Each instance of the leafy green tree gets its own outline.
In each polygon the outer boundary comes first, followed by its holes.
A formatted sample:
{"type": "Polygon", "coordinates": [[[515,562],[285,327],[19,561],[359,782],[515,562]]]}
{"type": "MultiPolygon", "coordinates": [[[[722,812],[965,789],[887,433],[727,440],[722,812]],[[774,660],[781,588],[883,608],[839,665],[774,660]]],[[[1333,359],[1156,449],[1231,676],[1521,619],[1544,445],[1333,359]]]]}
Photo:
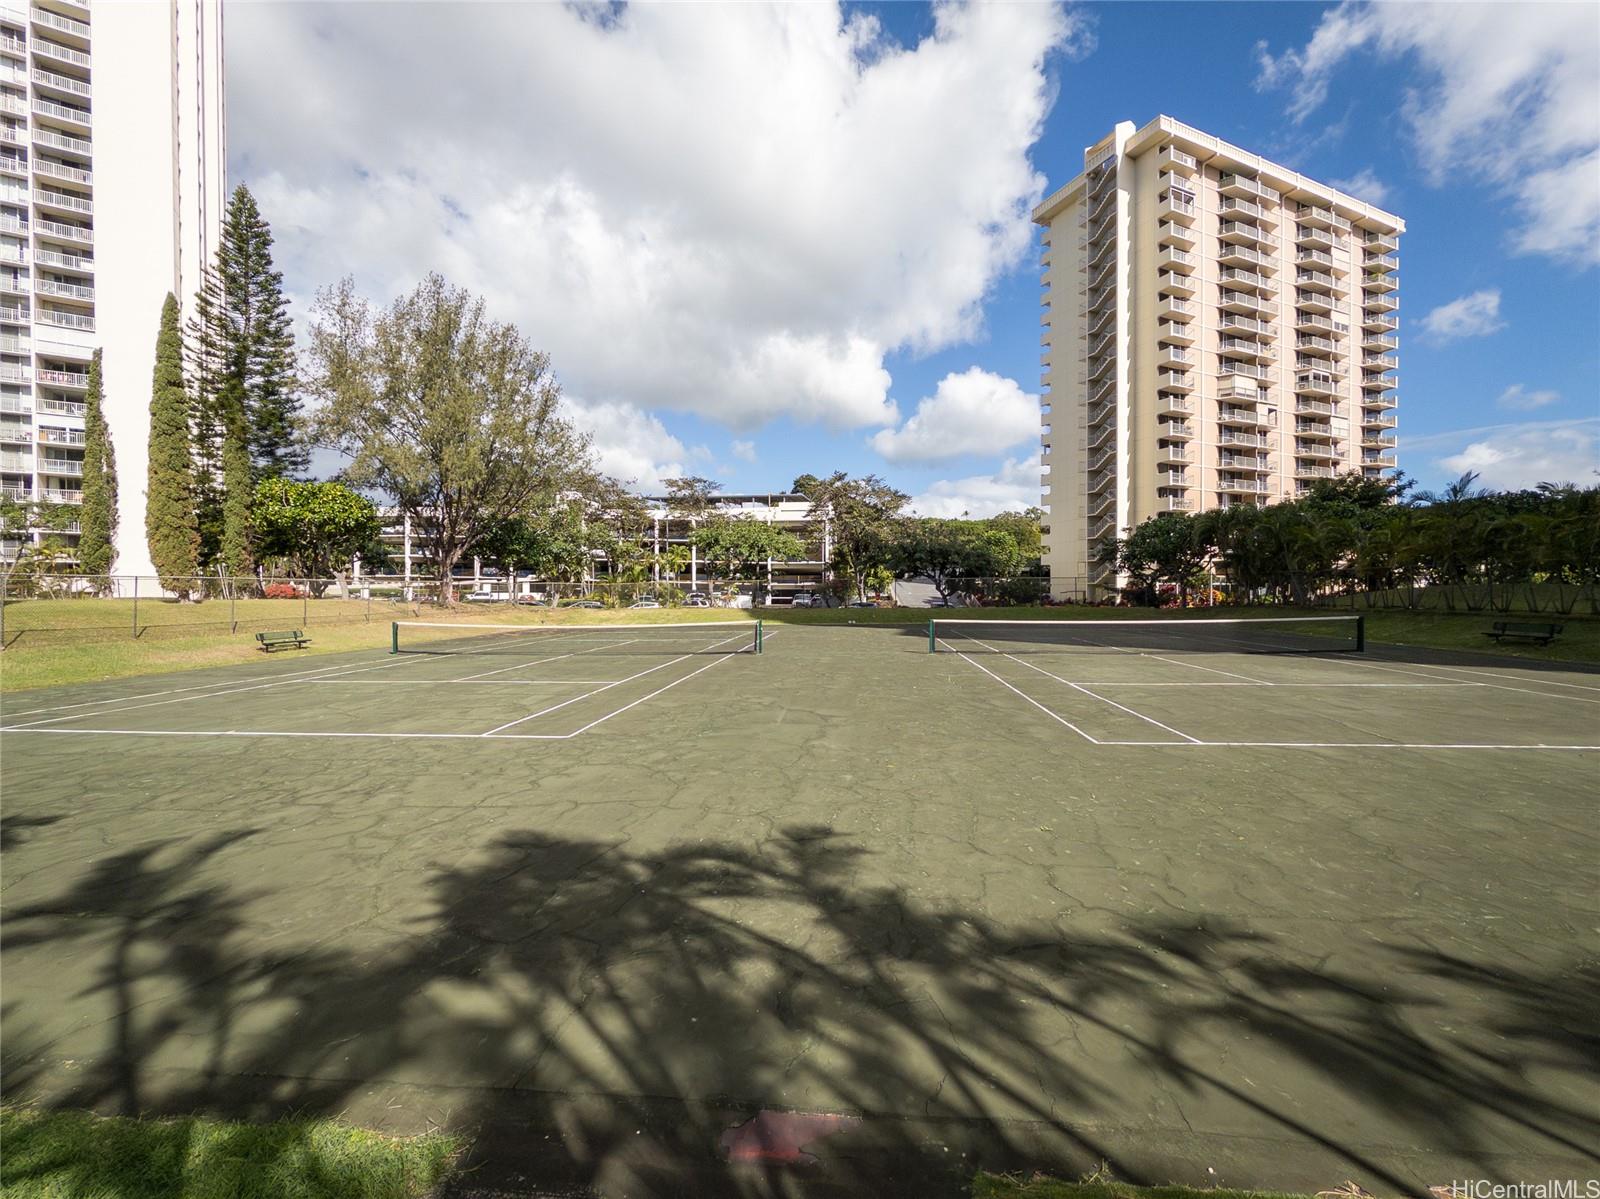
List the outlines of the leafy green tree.
{"type": "Polygon", "coordinates": [[[321,595],[330,579],[337,579],[343,589],[353,559],[377,542],[383,525],[374,503],[340,482],[299,482],[271,475],[256,485],[252,517],[263,559],[282,561],[293,576],[309,580],[315,593],[321,595]]]}
{"type": "Polygon", "coordinates": [[[941,597],[948,600],[955,582],[964,579],[1006,579],[1018,574],[1024,563],[1024,556],[1012,534],[988,521],[933,518],[912,518],[901,522],[895,542],[893,566],[901,576],[921,576],[930,579],[941,597]]]}
{"type": "Polygon", "coordinates": [[[242,384],[231,377],[223,385],[220,408],[223,421],[221,526],[217,558],[230,576],[247,576],[254,568],[252,513],[256,498],[252,488],[252,470],[242,384]]]}
{"type": "MultiPolygon", "coordinates": [[[[587,440],[559,415],[560,390],[546,354],[534,350],[514,326],[487,319],[482,301],[434,274],[386,310],[375,312],[357,296],[349,279],[319,295],[312,335],[313,390],[322,402],[314,423],[316,441],[350,455],[346,476],[355,484],[390,495],[433,546],[442,582],[500,522],[528,510],[537,497],[559,493],[566,480],[592,476],[587,440]]],[[[453,604],[452,588],[443,586],[443,602],[453,604]]]]}
{"type": "Polygon", "coordinates": [[[755,581],[759,595],[769,561],[798,559],[804,552],[805,546],[801,539],[769,522],[752,517],[713,515],[699,525],[690,536],[690,542],[702,557],[722,579],[755,581]]]}
{"type": "Polygon", "coordinates": [[[894,558],[898,519],[909,497],[874,474],[851,479],[845,472],[837,472],[825,479],[801,477],[796,483],[807,483],[803,493],[810,502],[809,515],[816,538],[831,541],[831,568],[844,578],[850,591],[859,599],[866,599],[868,574],[873,568],[890,566],[894,558]]]}
{"type": "Polygon", "coordinates": [[[96,349],[91,358],[86,393],[84,471],[78,554],[79,570],[87,575],[104,576],[112,572],[115,555],[115,536],[117,525],[117,480],[114,450],[103,413],[102,352],[96,349]]]}
{"type": "Polygon", "coordinates": [[[688,476],[663,480],[667,503],[666,508],[670,518],[698,520],[710,514],[716,506],[718,492],[722,490],[722,483],[698,476],[688,476]]]}
{"type": "Polygon", "coordinates": [[[1207,527],[1188,513],[1161,513],[1145,521],[1131,531],[1127,539],[1114,539],[1107,544],[1103,559],[1144,587],[1164,582],[1173,584],[1178,588],[1180,599],[1186,599],[1191,580],[1204,567],[1215,548],[1206,536],[1207,527]]]}
{"type": "Polygon", "coordinates": [[[190,398],[185,385],[178,300],[169,292],[162,309],[153,375],[150,421],[146,515],[146,535],[151,557],[164,588],[185,600],[195,585],[200,540],[195,506],[193,458],[191,449],[190,398]]]}

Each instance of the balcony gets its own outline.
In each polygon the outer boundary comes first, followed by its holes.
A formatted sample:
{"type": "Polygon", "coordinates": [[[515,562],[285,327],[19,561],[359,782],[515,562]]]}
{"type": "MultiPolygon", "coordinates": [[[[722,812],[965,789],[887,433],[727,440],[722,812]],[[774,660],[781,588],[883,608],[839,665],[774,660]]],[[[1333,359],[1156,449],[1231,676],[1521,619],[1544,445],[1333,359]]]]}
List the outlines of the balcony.
{"type": "Polygon", "coordinates": [[[1296,227],[1296,244],[1302,248],[1310,248],[1332,250],[1337,241],[1332,233],[1324,229],[1302,224],[1296,227]]]}
{"type": "Polygon", "coordinates": [[[1168,366],[1186,366],[1193,365],[1197,359],[1194,352],[1181,346],[1173,345],[1159,345],[1157,351],[1157,361],[1159,365],[1168,366]]]}
{"type": "Polygon", "coordinates": [[[1324,441],[1307,441],[1297,440],[1295,448],[1296,456],[1321,460],[1337,460],[1341,456],[1330,442],[1324,441]]]}
{"type": "Polygon", "coordinates": [[[18,155],[0,155],[0,173],[11,175],[24,179],[28,178],[29,164],[27,159],[18,155]]]}
{"type": "Polygon", "coordinates": [[[1194,388],[1194,377],[1192,373],[1186,370],[1162,370],[1157,373],[1157,388],[1171,391],[1192,392],[1194,388]]]}
{"type": "Polygon", "coordinates": [[[1279,245],[1278,238],[1256,224],[1249,222],[1225,220],[1219,223],[1218,234],[1221,239],[1228,242],[1245,242],[1263,248],[1272,248],[1279,245]]]}
{"type": "Polygon", "coordinates": [[[93,302],[96,290],[91,286],[86,286],[45,279],[35,279],[34,288],[36,294],[88,302],[93,302]]]}
{"type": "Polygon", "coordinates": [[[1332,396],[1338,394],[1338,381],[1332,374],[1317,371],[1315,372],[1304,372],[1298,375],[1295,384],[1295,392],[1299,395],[1319,395],[1332,396]]]}
{"type": "Polygon", "coordinates": [[[31,445],[34,440],[32,426],[25,424],[0,423],[0,443],[16,445],[31,445]]]}
{"type": "Polygon", "coordinates": [[[1158,496],[1158,508],[1167,511],[1187,511],[1193,508],[1193,502],[1190,498],[1183,496],[1158,496]]]}
{"type": "Polygon", "coordinates": [[[1219,213],[1225,218],[1251,220],[1266,224],[1275,224],[1276,216],[1268,209],[1250,200],[1229,196],[1225,196],[1219,204],[1219,213]]]}
{"type": "Polygon", "coordinates": [[[1178,270],[1186,274],[1193,271],[1198,262],[1195,253],[1170,247],[1163,250],[1158,256],[1156,261],[1159,268],[1178,270]]]}
{"type": "Polygon", "coordinates": [[[1171,343],[1184,346],[1192,346],[1196,339],[1196,333],[1186,320],[1182,322],[1163,320],[1158,322],[1157,333],[1158,338],[1171,343]]]}
{"type": "Polygon", "coordinates": [[[1295,423],[1295,431],[1298,436],[1305,437],[1316,437],[1326,440],[1332,440],[1334,436],[1331,424],[1324,420],[1313,420],[1297,419],[1295,423]]]}
{"type": "Polygon", "coordinates": [[[79,446],[84,446],[86,434],[83,430],[74,430],[61,428],[41,427],[38,431],[37,439],[40,443],[79,446]]]}
{"type": "Polygon", "coordinates": [[[1164,422],[1158,422],[1157,433],[1159,437],[1183,441],[1191,439],[1194,435],[1193,426],[1186,420],[1168,420],[1164,422]]]}
{"type": "Polygon", "coordinates": [[[1274,203],[1278,200],[1278,193],[1252,177],[1231,173],[1221,173],[1219,180],[1219,189],[1224,195],[1240,198],[1255,198],[1274,203]]]}
{"type": "Polygon", "coordinates": [[[38,458],[38,473],[46,475],[65,477],[83,477],[83,461],[79,459],[53,458],[38,458]]]}
{"type": "Polygon", "coordinates": [[[1391,351],[1398,348],[1398,341],[1396,337],[1383,335],[1375,332],[1365,332],[1361,340],[1362,350],[1370,352],[1378,352],[1391,351]]]}
{"type": "Polygon", "coordinates": [[[93,143],[89,139],[76,137],[35,126],[31,132],[31,140],[36,145],[40,145],[67,152],[90,156],[93,151],[93,143]]]}
{"type": "Polygon", "coordinates": [[[1343,232],[1351,229],[1351,223],[1327,206],[1311,203],[1301,203],[1296,206],[1295,213],[1297,220],[1304,225],[1331,229],[1343,232]]]}
{"type": "Polygon", "coordinates": [[[1335,470],[1329,467],[1297,462],[1294,471],[1294,476],[1298,479],[1330,479],[1335,477],[1335,470]]]}
{"type": "Polygon", "coordinates": [[[1311,249],[1302,249],[1297,252],[1295,260],[1298,265],[1311,269],[1322,267],[1332,271],[1334,264],[1334,256],[1326,251],[1311,249]]]}
{"type": "Polygon", "coordinates": [[[1218,463],[1219,467],[1237,470],[1245,470],[1260,473],[1268,473],[1271,468],[1265,455],[1243,455],[1232,453],[1224,452],[1219,454],[1218,463]]]}
{"type": "Polygon", "coordinates": [[[1330,402],[1300,397],[1296,399],[1294,411],[1297,415],[1316,414],[1329,417],[1337,415],[1337,405],[1330,402]]]}
{"type": "Polygon", "coordinates": [[[1156,479],[1158,487],[1186,488],[1189,484],[1189,476],[1186,468],[1181,467],[1156,470],[1156,479]]]}
{"type": "Polygon", "coordinates": [[[0,365],[0,381],[13,382],[26,382],[30,380],[32,370],[31,366],[26,365],[5,363],[0,365]]]}
{"type": "Polygon", "coordinates": [[[1220,425],[1248,427],[1266,427],[1267,421],[1264,416],[1252,410],[1226,405],[1219,408],[1218,419],[1220,425]]]}
{"type": "Polygon", "coordinates": [[[1329,291],[1344,294],[1348,291],[1343,282],[1330,273],[1302,269],[1297,271],[1296,282],[1297,286],[1313,290],[1329,291]]]}
{"type": "Polygon", "coordinates": [[[30,13],[31,20],[36,25],[85,40],[90,38],[90,26],[85,22],[74,20],[49,11],[34,5],[30,13]]]}
{"type": "Polygon", "coordinates": [[[1331,356],[1336,353],[1340,352],[1340,346],[1330,338],[1305,334],[1296,336],[1295,344],[1297,350],[1305,353],[1331,356]]]}
{"type": "Polygon", "coordinates": [[[1231,359],[1219,361],[1219,374],[1226,376],[1241,376],[1265,381],[1270,372],[1267,366],[1256,363],[1248,363],[1231,359]]]}
{"type": "Polygon", "coordinates": [[[53,308],[40,308],[35,316],[36,323],[72,328],[92,332],[95,328],[94,318],[53,308]]]}
{"type": "Polygon", "coordinates": [[[1161,149],[1158,156],[1158,165],[1160,169],[1171,171],[1178,174],[1193,175],[1199,170],[1197,160],[1191,155],[1169,145],[1161,149]]]}
{"type": "Polygon", "coordinates": [[[1170,187],[1161,197],[1158,206],[1158,217],[1163,220],[1191,224],[1197,219],[1199,211],[1194,194],[1170,187]]]}
{"type": "Polygon", "coordinates": [[[1269,490],[1265,481],[1252,478],[1234,477],[1224,475],[1219,478],[1217,490],[1225,493],[1264,494],[1269,490]]]}
{"type": "Polygon", "coordinates": [[[41,265],[90,273],[94,271],[94,259],[90,257],[66,254],[51,250],[39,249],[34,251],[34,261],[41,265]]]}
{"type": "Polygon", "coordinates": [[[1171,445],[1158,445],[1156,452],[1156,462],[1161,463],[1185,464],[1191,460],[1190,449],[1186,444],[1173,444],[1171,445]]]}
{"type": "Polygon", "coordinates": [[[1177,223],[1163,221],[1158,227],[1158,239],[1160,244],[1175,246],[1181,249],[1192,250],[1198,243],[1199,238],[1196,229],[1177,223]]]}
{"type": "Polygon", "coordinates": [[[62,104],[35,96],[32,102],[32,110],[35,115],[66,124],[80,131],[87,131],[91,126],[91,114],[89,109],[62,104]]]}
{"type": "Polygon", "coordinates": [[[93,201],[75,194],[42,188],[36,188],[32,191],[35,204],[86,214],[92,214],[94,210],[93,201]]]}
{"type": "Polygon", "coordinates": [[[30,291],[30,282],[25,274],[15,278],[8,274],[0,277],[0,292],[15,295],[28,295],[30,291]]]}
{"type": "Polygon", "coordinates": [[[1363,428],[1384,429],[1395,428],[1397,424],[1397,417],[1392,414],[1380,414],[1364,413],[1360,423],[1363,428]]]}
{"type": "Polygon", "coordinates": [[[31,79],[36,85],[83,98],[89,98],[92,89],[87,81],[36,67],[31,70],[31,79]]]}
{"type": "Polygon", "coordinates": [[[1398,463],[1394,455],[1374,453],[1373,454],[1363,453],[1361,461],[1363,466],[1370,467],[1374,466],[1387,469],[1395,467],[1398,463]]]}
{"type": "Polygon", "coordinates": [[[21,58],[26,56],[27,43],[24,38],[13,35],[8,31],[0,35],[0,52],[21,58]]]}
{"type": "Polygon", "coordinates": [[[1378,313],[1380,314],[1392,312],[1398,308],[1398,301],[1393,295],[1368,295],[1363,302],[1363,309],[1366,314],[1378,313]]]}
{"type": "Polygon", "coordinates": [[[1297,290],[1295,302],[1300,311],[1316,314],[1329,314],[1335,309],[1335,298],[1327,293],[1303,290],[1297,290]]]}
{"type": "Polygon", "coordinates": [[[1219,352],[1224,355],[1241,356],[1264,361],[1275,360],[1278,354],[1275,348],[1265,343],[1249,339],[1225,337],[1219,340],[1219,352]]]}
{"type": "Polygon", "coordinates": [[[1223,429],[1220,433],[1217,440],[1219,445],[1264,449],[1269,446],[1269,438],[1264,434],[1255,433],[1231,429],[1223,429]]]}
{"type": "Polygon", "coordinates": [[[1398,401],[1397,397],[1392,395],[1371,394],[1362,396],[1361,403],[1364,409],[1381,410],[1391,409],[1397,406],[1398,401]]]}
{"type": "Polygon", "coordinates": [[[31,486],[16,486],[8,485],[0,488],[0,494],[6,499],[14,501],[28,501],[32,499],[33,495],[31,486]]]}
{"type": "Polygon", "coordinates": [[[31,454],[6,453],[0,452],[0,470],[15,473],[33,473],[33,459],[31,454]]]}
{"type": "MultiPolygon", "coordinates": [[[[1248,268],[1228,266],[1219,271],[1218,281],[1232,288],[1251,288],[1264,292],[1270,292],[1276,289],[1276,282],[1267,275],[1248,268]]],[[[1260,264],[1265,269],[1276,269],[1276,263],[1270,259],[1260,264]]]]}
{"type": "Polygon", "coordinates": [[[1363,270],[1375,272],[1388,272],[1397,271],[1400,265],[1397,256],[1390,254],[1374,254],[1369,252],[1362,260],[1363,270]]]}
{"type": "Polygon", "coordinates": [[[1159,415],[1187,415],[1193,412],[1194,404],[1191,397],[1178,394],[1158,393],[1156,401],[1156,410],[1159,415]]]}
{"type": "Polygon", "coordinates": [[[1370,354],[1363,358],[1362,366],[1367,369],[1377,371],[1391,370],[1398,368],[1398,360],[1396,355],[1370,354]]]}
{"type": "Polygon", "coordinates": [[[1197,293],[1201,280],[1188,274],[1171,271],[1162,271],[1158,277],[1158,286],[1167,292],[1186,297],[1192,297],[1197,293]]]}
{"type": "Polygon", "coordinates": [[[1276,263],[1274,259],[1247,245],[1231,243],[1224,243],[1218,246],[1217,260],[1230,267],[1252,267],[1259,271],[1276,271],[1276,263]]]}
{"type": "Polygon", "coordinates": [[[1157,308],[1158,317],[1173,318],[1186,321],[1192,319],[1198,312],[1198,306],[1191,300],[1172,297],[1164,297],[1159,302],[1157,308]]]}
{"type": "Polygon", "coordinates": [[[1271,323],[1259,320],[1244,313],[1231,311],[1220,314],[1218,322],[1219,329],[1225,333],[1249,333],[1265,338],[1274,337],[1275,333],[1271,323]]]}
{"type": "Polygon", "coordinates": [[[1364,390],[1388,390],[1396,388],[1399,382],[1399,375],[1371,374],[1364,374],[1361,379],[1360,384],[1364,390]]]}
{"type": "Polygon", "coordinates": [[[39,496],[42,501],[47,503],[81,505],[83,501],[83,492],[77,488],[72,490],[57,488],[45,487],[40,489],[39,496]]]}
{"type": "Polygon", "coordinates": [[[29,224],[27,220],[8,214],[2,214],[0,218],[0,231],[18,234],[26,237],[29,232],[29,224]]]}
{"type": "Polygon", "coordinates": [[[1398,290],[1399,282],[1395,276],[1379,274],[1362,277],[1361,285],[1369,300],[1375,295],[1392,292],[1398,290]]]}
{"type": "Polygon", "coordinates": [[[32,44],[33,54],[37,57],[88,69],[92,64],[92,59],[88,53],[42,37],[34,37],[32,44]]]}
{"type": "Polygon", "coordinates": [[[1222,289],[1219,294],[1219,303],[1221,307],[1244,311],[1263,316],[1276,316],[1279,306],[1274,302],[1267,301],[1253,294],[1236,290],[1222,289]]]}
{"type": "Polygon", "coordinates": [[[32,225],[39,236],[86,244],[93,244],[93,227],[60,222],[41,218],[32,225]]]}
{"type": "Polygon", "coordinates": [[[1397,235],[1391,232],[1378,230],[1364,230],[1361,243],[1368,252],[1385,253],[1391,252],[1397,249],[1397,235]]]}
{"type": "Polygon", "coordinates": [[[1363,330],[1368,333],[1391,332],[1398,329],[1398,318],[1383,315],[1377,312],[1365,311],[1362,316],[1360,323],[1363,330]]]}
{"type": "Polygon", "coordinates": [[[35,157],[33,164],[34,174],[81,185],[92,185],[93,179],[92,172],[48,159],[35,157]]]}
{"type": "Polygon", "coordinates": [[[1268,394],[1253,382],[1229,376],[1217,388],[1217,399],[1241,403],[1256,404],[1266,400],[1268,394]]]}
{"type": "Polygon", "coordinates": [[[88,385],[88,374],[49,369],[38,368],[35,377],[37,382],[75,390],[86,390],[88,385]]]}
{"type": "Polygon", "coordinates": [[[1365,448],[1394,448],[1398,441],[1394,435],[1384,434],[1373,434],[1363,433],[1361,437],[1361,445],[1365,448]]]}

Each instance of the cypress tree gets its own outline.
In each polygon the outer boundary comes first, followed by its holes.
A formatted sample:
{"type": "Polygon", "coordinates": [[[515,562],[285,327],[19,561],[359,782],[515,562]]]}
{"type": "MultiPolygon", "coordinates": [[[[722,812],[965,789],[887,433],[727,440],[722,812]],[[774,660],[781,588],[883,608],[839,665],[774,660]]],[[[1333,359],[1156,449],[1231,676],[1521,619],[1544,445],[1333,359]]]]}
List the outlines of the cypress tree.
{"type": "Polygon", "coordinates": [[[164,588],[187,598],[198,569],[199,533],[194,501],[194,477],[190,399],[185,386],[178,300],[170,292],[163,305],[153,373],[146,513],[146,534],[151,557],[164,588]]]}
{"type": "Polygon", "coordinates": [[[89,575],[110,575],[115,557],[114,541],[117,524],[117,479],[114,449],[103,414],[102,353],[98,348],[92,355],[88,379],[86,400],[83,499],[80,517],[81,532],[78,550],[80,570],[89,575]]]}
{"type": "Polygon", "coordinates": [[[184,343],[187,377],[190,388],[195,500],[200,540],[199,561],[209,563],[220,557],[223,528],[224,476],[222,456],[224,437],[221,392],[223,383],[231,375],[228,347],[231,340],[221,277],[215,265],[206,265],[194,301],[194,315],[189,319],[184,343]]]}
{"type": "Polygon", "coordinates": [[[230,378],[224,383],[220,397],[219,412],[223,428],[221,457],[222,479],[219,544],[217,556],[230,576],[246,576],[254,569],[253,548],[252,509],[254,491],[242,386],[237,379],[230,378]]]}

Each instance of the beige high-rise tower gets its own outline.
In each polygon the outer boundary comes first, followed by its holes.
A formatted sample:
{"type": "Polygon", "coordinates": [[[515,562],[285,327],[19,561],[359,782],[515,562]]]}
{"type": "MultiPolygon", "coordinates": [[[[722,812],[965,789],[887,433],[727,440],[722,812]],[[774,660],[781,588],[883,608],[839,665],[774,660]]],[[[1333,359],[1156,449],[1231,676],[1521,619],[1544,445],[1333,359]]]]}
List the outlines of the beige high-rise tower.
{"type": "Polygon", "coordinates": [[[1085,152],[1085,171],[1037,206],[1032,219],[1044,227],[1042,453],[1048,522],[1044,553],[1057,597],[1107,594],[1115,575],[1096,561],[1100,547],[1155,514],[1288,500],[1321,480],[1352,471],[1378,478],[1395,468],[1397,240],[1405,225],[1397,216],[1163,115],[1140,129],[1126,122],[1085,152]]]}

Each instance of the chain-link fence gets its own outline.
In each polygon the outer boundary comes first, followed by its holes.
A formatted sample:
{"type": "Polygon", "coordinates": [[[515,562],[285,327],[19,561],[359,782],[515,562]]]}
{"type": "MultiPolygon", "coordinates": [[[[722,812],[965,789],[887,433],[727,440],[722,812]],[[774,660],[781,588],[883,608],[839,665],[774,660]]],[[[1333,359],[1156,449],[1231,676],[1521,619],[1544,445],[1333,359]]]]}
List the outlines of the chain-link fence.
{"type": "Polygon", "coordinates": [[[1557,582],[1488,583],[1412,585],[1380,590],[1358,590],[1322,596],[1316,601],[1322,606],[1353,610],[1405,610],[1453,613],[1516,612],[1567,615],[1600,615],[1600,588],[1595,585],[1557,582]]]}

